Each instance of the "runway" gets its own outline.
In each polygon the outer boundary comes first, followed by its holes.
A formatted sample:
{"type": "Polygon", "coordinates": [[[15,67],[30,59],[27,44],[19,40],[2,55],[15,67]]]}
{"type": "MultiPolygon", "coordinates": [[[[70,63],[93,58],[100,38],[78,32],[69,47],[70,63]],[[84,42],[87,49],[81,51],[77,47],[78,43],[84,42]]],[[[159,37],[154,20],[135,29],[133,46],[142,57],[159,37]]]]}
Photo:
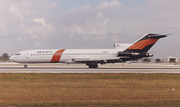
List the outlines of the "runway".
{"type": "Polygon", "coordinates": [[[24,68],[22,64],[12,63],[0,63],[0,73],[180,73],[180,65],[168,64],[140,64],[119,64],[99,65],[99,68],[97,69],[89,69],[87,66],[79,64],[74,65],[60,64],[30,64],[29,63],[28,68],[24,68]]]}
{"type": "Polygon", "coordinates": [[[36,68],[26,69],[18,68],[14,69],[4,68],[5,69],[0,69],[0,73],[180,73],[180,69],[72,69],[74,68],[68,69],[70,68],[64,69],[65,68],[61,69],[57,69],[53,68],[52,69],[36,68]]]}

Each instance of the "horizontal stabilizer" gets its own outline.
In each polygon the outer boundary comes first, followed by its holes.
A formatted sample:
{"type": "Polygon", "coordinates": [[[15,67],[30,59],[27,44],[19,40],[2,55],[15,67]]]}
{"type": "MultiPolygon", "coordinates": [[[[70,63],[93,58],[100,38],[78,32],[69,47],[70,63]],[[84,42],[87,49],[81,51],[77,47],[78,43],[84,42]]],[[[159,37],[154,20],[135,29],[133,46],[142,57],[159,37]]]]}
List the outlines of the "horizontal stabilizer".
{"type": "Polygon", "coordinates": [[[167,35],[163,35],[155,34],[148,34],[147,37],[151,39],[158,39],[162,38],[167,37],[167,35]]]}

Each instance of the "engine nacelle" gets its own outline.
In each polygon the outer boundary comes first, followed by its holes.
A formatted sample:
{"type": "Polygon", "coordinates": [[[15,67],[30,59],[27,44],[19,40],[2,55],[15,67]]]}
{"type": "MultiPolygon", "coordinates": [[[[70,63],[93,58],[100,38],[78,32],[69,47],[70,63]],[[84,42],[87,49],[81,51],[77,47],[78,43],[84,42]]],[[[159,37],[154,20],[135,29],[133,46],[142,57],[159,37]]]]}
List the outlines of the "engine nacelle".
{"type": "Polygon", "coordinates": [[[131,52],[118,52],[117,55],[118,57],[123,56],[130,56],[128,57],[134,56],[147,57],[152,57],[154,55],[149,53],[145,53],[131,52]]]}

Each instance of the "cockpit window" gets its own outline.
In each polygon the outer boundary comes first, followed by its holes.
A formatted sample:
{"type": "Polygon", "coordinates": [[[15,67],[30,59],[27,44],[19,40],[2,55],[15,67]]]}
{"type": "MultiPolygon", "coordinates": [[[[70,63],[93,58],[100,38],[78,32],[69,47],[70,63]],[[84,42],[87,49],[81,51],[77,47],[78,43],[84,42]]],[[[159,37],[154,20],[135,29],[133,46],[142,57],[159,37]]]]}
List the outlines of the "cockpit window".
{"type": "Polygon", "coordinates": [[[21,55],[21,53],[17,53],[14,55],[21,55]]]}

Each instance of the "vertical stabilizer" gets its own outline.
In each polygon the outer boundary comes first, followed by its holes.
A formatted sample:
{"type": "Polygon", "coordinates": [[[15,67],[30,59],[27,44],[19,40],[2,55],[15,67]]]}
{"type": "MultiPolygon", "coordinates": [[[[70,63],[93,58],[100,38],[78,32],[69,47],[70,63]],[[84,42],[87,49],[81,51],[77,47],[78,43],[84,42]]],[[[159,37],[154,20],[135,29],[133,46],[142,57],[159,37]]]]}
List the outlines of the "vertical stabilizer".
{"type": "Polygon", "coordinates": [[[137,41],[132,44],[134,45],[132,45],[128,48],[124,51],[126,52],[133,52],[146,53],[157,41],[161,38],[167,37],[167,35],[152,34],[148,34],[144,36],[137,41]]]}

